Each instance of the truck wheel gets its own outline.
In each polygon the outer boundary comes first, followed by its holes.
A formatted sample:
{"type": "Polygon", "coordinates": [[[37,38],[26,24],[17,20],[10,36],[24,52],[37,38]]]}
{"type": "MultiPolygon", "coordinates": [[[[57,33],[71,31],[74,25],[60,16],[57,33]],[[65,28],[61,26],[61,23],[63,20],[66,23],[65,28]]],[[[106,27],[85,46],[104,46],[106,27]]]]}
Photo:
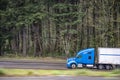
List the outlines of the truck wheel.
{"type": "Polygon", "coordinates": [[[74,62],[72,65],[71,63],[71,68],[74,69],[78,68],[77,67],[77,66],[74,62]]]}
{"type": "Polygon", "coordinates": [[[104,66],[100,64],[99,66],[98,64],[98,69],[100,69],[100,70],[104,69],[104,66]]]}
{"type": "Polygon", "coordinates": [[[111,65],[105,65],[105,69],[108,70],[112,69],[111,65]]]}

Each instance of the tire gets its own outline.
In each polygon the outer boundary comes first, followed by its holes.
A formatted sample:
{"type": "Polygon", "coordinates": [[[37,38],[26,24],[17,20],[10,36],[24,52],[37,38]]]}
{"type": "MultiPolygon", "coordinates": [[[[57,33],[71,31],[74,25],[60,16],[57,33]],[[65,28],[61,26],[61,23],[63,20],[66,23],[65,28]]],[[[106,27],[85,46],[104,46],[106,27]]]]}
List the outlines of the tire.
{"type": "Polygon", "coordinates": [[[98,64],[98,69],[100,70],[104,69],[104,67],[101,63],[99,66],[98,64]]]}
{"type": "Polygon", "coordinates": [[[120,69],[120,65],[116,65],[115,67],[116,69],[120,69]]]}
{"type": "Polygon", "coordinates": [[[77,66],[74,62],[72,65],[71,63],[71,68],[74,69],[78,68],[77,67],[77,66]]]}
{"type": "Polygon", "coordinates": [[[105,65],[105,69],[107,70],[111,70],[112,68],[112,66],[110,65],[105,65]]]}

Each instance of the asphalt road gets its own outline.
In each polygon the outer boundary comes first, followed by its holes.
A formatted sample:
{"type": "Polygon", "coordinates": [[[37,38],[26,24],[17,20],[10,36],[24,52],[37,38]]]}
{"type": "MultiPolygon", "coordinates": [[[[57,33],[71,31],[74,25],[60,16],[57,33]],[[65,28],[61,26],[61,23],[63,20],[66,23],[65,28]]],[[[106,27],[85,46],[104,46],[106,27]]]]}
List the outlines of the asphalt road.
{"type": "Polygon", "coordinates": [[[0,60],[0,68],[8,68],[21,69],[59,69],[57,70],[62,69],[68,69],[66,67],[66,63],[62,62],[52,62],[48,61],[50,62],[42,61],[31,61],[27,60],[29,61],[19,60],[9,60],[5,61],[7,60],[3,61],[5,60],[0,60]]]}
{"type": "MultiPolygon", "coordinates": [[[[29,61],[19,60],[0,60],[0,68],[7,68],[22,69],[67,69],[66,67],[66,63],[64,62],[52,62],[48,61],[50,62],[42,61],[31,61],[27,60],[29,61]]],[[[67,76],[61,75],[63,76],[46,76],[32,77],[0,77],[0,80],[120,80],[119,78],[111,78],[97,77],[80,76],[67,76]]]]}
{"type": "Polygon", "coordinates": [[[38,77],[0,77],[0,80],[120,80],[120,79],[116,78],[110,78],[98,77],[94,77],[80,76],[42,76],[38,77]]]}

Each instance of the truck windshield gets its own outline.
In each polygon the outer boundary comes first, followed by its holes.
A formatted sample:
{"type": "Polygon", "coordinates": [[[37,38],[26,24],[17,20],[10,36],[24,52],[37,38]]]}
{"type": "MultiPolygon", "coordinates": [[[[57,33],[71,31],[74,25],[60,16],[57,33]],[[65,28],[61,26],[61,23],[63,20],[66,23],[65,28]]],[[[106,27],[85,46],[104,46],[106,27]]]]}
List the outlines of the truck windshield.
{"type": "Polygon", "coordinates": [[[82,56],[81,55],[77,55],[76,58],[82,58],[82,56]]]}

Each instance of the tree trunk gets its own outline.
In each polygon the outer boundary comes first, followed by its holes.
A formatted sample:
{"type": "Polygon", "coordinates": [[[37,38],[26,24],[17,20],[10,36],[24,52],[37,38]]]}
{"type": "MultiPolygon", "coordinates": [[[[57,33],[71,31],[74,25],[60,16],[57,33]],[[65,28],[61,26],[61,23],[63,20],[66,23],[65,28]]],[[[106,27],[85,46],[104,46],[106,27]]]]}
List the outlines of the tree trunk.
{"type": "Polygon", "coordinates": [[[26,33],[26,27],[24,27],[23,30],[23,56],[26,56],[27,49],[26,42],[27,44],[26,33]]]}
{"type": "Polygon", "coordinates": [[[42,54],[42,43],[41,45],[42,41],[42,38],[41,40],[42,34],[42,29],[39,24],[40,23],[34,23],[33,26],[34,36],[33,34],[34,38],[33,42],[34,44],[34,56],[37,57],[41,56],[42,54]]]}
{"type": "Polygon", "coordinates": [[[2,48],[0,43],[0,56],[2,56],[2,48]]]}

